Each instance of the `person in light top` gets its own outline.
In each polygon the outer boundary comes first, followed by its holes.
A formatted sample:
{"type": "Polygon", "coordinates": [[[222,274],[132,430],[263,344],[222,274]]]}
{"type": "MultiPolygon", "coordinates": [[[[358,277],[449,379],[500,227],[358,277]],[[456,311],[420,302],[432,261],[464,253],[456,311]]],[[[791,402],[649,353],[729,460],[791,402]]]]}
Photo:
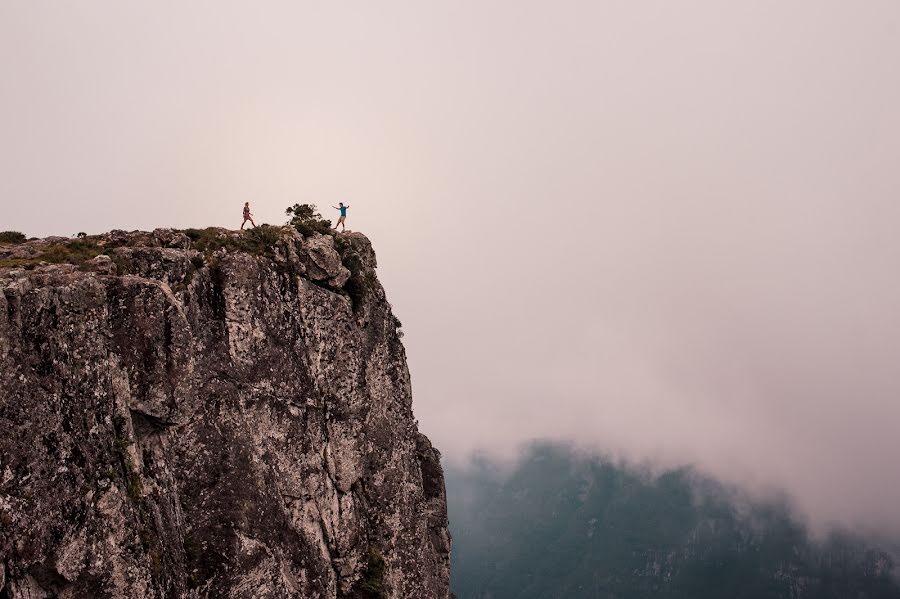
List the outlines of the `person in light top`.
{"type": "Polygon", "coordinates": [[[245,225],[248,220],[255,229],[255,223],[253,220],[252,215],[250,211],[249,202],[245,202],[243,209],[243,221],[241,226],[241,230],[243,230],[245,225]]]}

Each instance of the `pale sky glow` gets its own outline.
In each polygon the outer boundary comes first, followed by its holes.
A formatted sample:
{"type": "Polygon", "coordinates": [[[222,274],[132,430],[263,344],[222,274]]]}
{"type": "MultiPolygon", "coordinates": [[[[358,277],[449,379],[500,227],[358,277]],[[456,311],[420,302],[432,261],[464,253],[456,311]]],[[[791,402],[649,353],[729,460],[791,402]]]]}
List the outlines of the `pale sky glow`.
{"type": "Polygon", "coordinates": [[[505,453],[538,436],[572,439],[636,461],[693,462],[717,476],[753,487],[784,487],[815,524],[882,526],[900,534],[900,434],[900,234],[900,4],[893,0],[489,2],[56,2],[9,0],[0,5],[0,228],[41,235],[171,226],[239,226],[241,205],[250,200],[257,222],[283,223],[286,205],[315,202],[334,220],[338,200],[351,205],[347,225],[370,236],[378,253],[382,280],[404,326],[419,424],[449,459],[460,460],[476,448],[505,453]]]}

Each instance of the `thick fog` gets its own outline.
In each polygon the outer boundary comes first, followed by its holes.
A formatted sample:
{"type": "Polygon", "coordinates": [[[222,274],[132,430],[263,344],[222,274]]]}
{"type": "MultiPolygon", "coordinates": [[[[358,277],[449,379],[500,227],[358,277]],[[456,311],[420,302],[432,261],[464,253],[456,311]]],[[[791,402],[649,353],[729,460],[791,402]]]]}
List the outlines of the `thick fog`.
{"type": "Polygon", "coordinates": [[[420,426],[452,461],[479,449],[508,454],[528,438],[549,437],[573,440],[636,461],[695,464],[717,476],[757,489],[784,488],[815,525],[861,525],[900,533],[900,234],[900,3],[829,1],[355,2],[11,2],[0,3],[0,228],[41,235],[139,228],[239,225],[242,202],[249,201],[258,222],[283,223],[286,205],[316,202],[330,218],[338,200],[350,205],[348,226],[370,236],[379,255],[380,275],[404,329],[420,426]]]}

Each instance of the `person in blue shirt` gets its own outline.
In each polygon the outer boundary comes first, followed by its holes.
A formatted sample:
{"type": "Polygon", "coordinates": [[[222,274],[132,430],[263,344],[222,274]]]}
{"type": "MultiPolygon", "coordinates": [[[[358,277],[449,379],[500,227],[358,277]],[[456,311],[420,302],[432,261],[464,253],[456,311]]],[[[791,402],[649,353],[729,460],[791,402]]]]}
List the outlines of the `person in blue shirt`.
{"type": "Polygon", "coordinates": [[[340,216],[337,222],[334,227],[336,231],[338,225],[342,226],[342,231],[345,231],[345,224],[347,212],[349,205],[345,205],[341,202],[339,202],[339,206],[332,207],[340,211],[340,216]]]}

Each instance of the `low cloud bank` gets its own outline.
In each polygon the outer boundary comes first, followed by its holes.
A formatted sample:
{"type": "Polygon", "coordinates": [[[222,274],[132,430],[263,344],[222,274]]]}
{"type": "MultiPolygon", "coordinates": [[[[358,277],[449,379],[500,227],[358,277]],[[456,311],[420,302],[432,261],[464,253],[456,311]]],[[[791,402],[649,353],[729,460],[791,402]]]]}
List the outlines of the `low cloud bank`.
{"type": "Polygon", "coordinates": [[[589,235],[561,230],[527,237],[493,233],[504,241],[486,252],[493,258],[517,249],[495,269],[475,272],[456,292],[461,307],[433,334],[447,343],[443,348],[411,340],[417,397],[427,396],[420,416],[450,459],[460,459],[476,449],[512,455],[520,443],[535,438],[565,439],[638,463],[649,461],[665,467],[691,463],[718,478],[758,491],[782,488],[816,527],[845,526],[900,531],[900,471],[895,464],[900,451],[900,371],[896,368],[900,347],[900,285],[894,275],[900,266],[900,242],[889,224],[900,220],[900,210],[891,204],[825,197],[760,204],[744,193],[740,199],[693,204],[657,202],[627,216],[593,209],[589,235]]]}

